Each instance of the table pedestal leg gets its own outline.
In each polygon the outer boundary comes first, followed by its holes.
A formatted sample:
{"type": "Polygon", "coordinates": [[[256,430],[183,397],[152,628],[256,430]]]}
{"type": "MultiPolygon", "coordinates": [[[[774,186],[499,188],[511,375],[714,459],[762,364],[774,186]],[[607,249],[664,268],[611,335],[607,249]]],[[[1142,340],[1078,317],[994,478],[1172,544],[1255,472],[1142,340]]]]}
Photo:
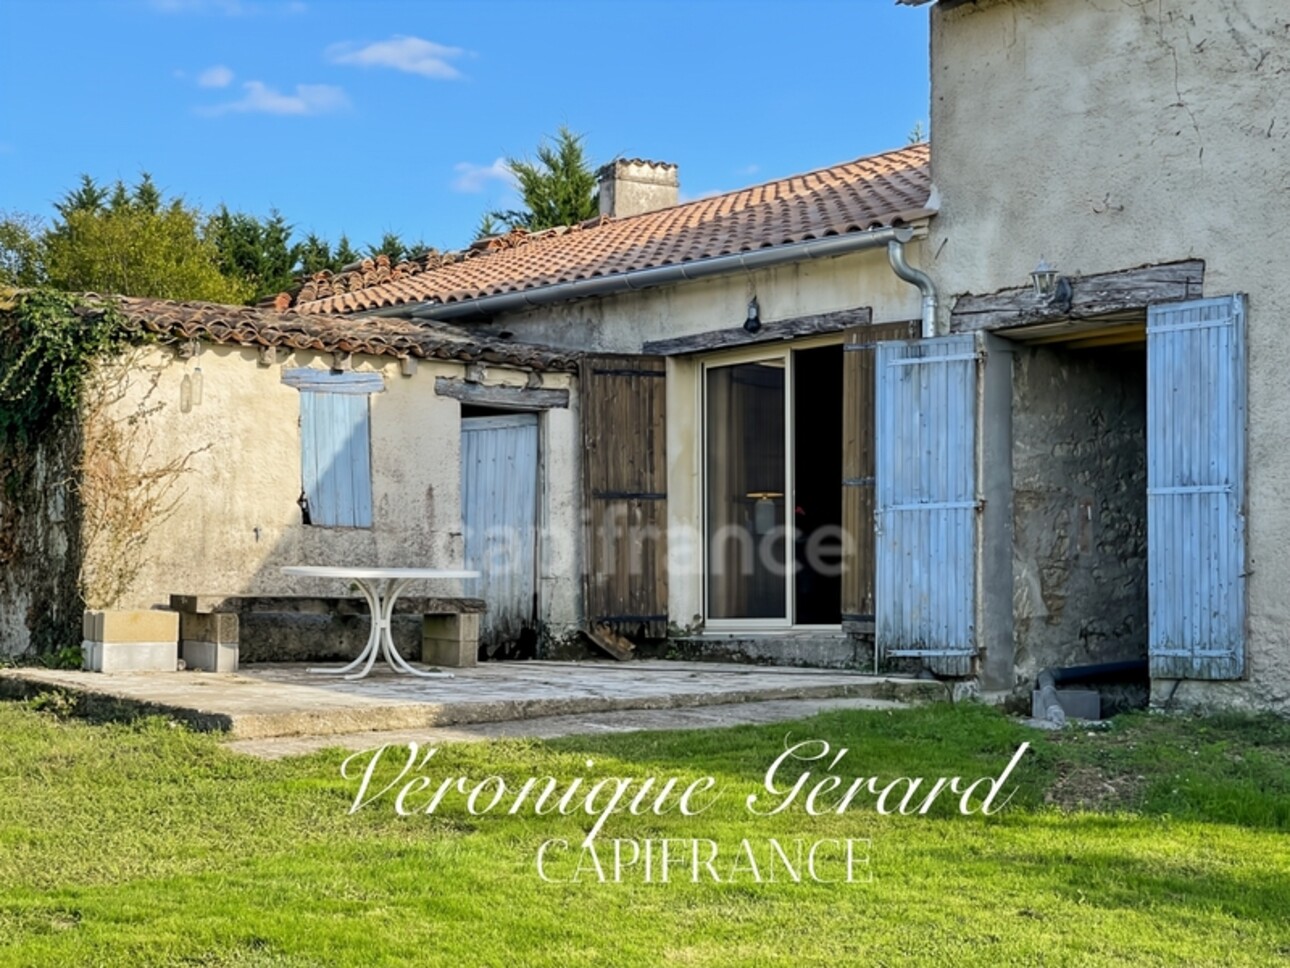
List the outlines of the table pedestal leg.
{"type": "Polygon", "coordinates": [[[398,652],[393,643],[391,626],[395,603],[410,580],[389,580],[382,587],[378,580],[356,579],[356,583],[362,592],[369,606],[371,625],[367,643],[356,659],[339,669],[309,668],[308,672],[343,676],[351,680],[365,677],[371,672],[378,654],[382,654],[393,671],[424,678],[452,678],[454,674],[438,670],[423,671],[413,668],[398,652]]]}
{"type": "Polygon", "coordinates": [[[308,673],[331,675],[342,675],[348,678],[357,678],[365,676],[370,672],[374,660],[381,646],[380,627],[377,618],[380,613],[379,596],[376,589],[370,587],[366,581],[356,581],[367,602],[372,619],[367,643],[354,660],[341,668],[307,668],[308,673]],[[353,675],[348,674],[361,665],[362,671],[353,675]]]}

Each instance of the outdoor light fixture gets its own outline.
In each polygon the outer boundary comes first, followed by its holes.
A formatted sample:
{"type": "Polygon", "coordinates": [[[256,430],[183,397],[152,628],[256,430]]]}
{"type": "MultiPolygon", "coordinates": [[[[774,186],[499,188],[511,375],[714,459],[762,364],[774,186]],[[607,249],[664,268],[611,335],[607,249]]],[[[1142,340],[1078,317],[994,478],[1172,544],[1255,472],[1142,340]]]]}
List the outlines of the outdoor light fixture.
{"type": "Polygon", "coordinates": [[[755,333],[760,330],[761,324],[758,299],[755,295],[748,304],[747,315],[742,327],[749,333],[755,333]]]}
{"type": "Polygon", "coordinates": [[[775,499],[783,497],[782,492],[751,492],[746,495],[748,499],[754,500],[753,517],[753,533],[760,536],[768,534],[776,528],[776,518],[775,499]]]}
{"type": "Polygon", "coordinates": [[[1073,294],[1070,280],[1066,277],[1059,275],[1058,270],[1042,258],[1031,274],[1035,296],[1041,300],[1064,311],[1070,310],[1073,294]]]}

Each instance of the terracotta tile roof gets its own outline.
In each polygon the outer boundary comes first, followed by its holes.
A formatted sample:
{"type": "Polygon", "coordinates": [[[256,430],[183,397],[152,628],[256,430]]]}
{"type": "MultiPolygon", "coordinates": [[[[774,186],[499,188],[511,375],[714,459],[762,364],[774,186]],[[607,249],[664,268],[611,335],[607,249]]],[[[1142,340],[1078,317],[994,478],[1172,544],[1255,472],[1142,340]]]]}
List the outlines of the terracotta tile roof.
{"type": "Polygon", "coordinates": [[[486,362],[539,370],[576,371],[576,356],[571,352],[504,340],[480,338],[466,330],[444,323],[418,324],[396,319],[365,319],[360,322],[336,316],[283,313],[251,307],[130,297],[103,297],[87,293],[86,307],[114,298],[123,314],[143,331],[177,340],[197,339],[214,343],[250,346],[278,346],[294,349],[469,362],[486,362]]]}
{"type": "Polygon", "coordinates": [[[482,241],[463,253],[435,254],[395,266],[370,259],[350,272],[314,276],[294,295],[280,294],[275,307],[313,313],[348,313],[429,301],[446,303],[667,265],[861,231],[929,216],[929,146],[919,144],[855,161],[623,219],[595,219],[581,225],[528,234],[521,231],[482,241]]]}

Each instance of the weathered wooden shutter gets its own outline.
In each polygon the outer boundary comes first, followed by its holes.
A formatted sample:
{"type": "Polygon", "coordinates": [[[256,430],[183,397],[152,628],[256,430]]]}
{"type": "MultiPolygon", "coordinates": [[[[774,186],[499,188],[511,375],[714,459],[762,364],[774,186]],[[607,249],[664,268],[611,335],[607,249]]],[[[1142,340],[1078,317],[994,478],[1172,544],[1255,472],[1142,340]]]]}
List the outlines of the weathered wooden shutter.
{"type": "Polygon", "coordinates": [[[976,473],[979,349],[975,334],[960,334],[932,339],[879,343],[876,352],[876,392],[877,444],[876,475],[877,530],[876,641],[882,655],[929,657],[935,669],[949,675],[970,675],[977,644],[975,625],[976,552],[980,504],[976,473]]]}
{"type": "Polygon", "coordinates": [[[311,524],[325,526],[372,527],[369,403],[367,395],[306,391],[301,393],[302,482],[309,507],[311,524]]]}
{"type": "Polygon", "coordinates": [[[1246,629],[1245,486],[1246,464],[1246,384],[1245,297],[1239,295],[1151,307],[1148,314],[1148,426],[1147,431],[1148,497],[1149,658],[1152,676],[1170,678],[1228,679],[1243,676],[1246,629]]]}
{"type": "Polygon", "coordinates": [[[588,517],[586,533],[586,613],[592,623],[607,623],[621,634],[647,638],[664,638],[667,628],[666,459],[666,366],[664,358],[641,356],[590,356],[583,359],[580,376],[584,453],[584,487],[588,517]]]}
{"type": "Polygon", "coordinates": [[[843,361],[843,439],[842,524],[844,532],[841,617],[845,626],[870,627],[874,621],[875,551],[874,545],[875,483],[875,354],[877,341],[910,339],[917,335],[917,321],[853,327],[846,331],[843,361]]]}
{"type": "Polygon", "coordinates": [[[284,370],[281,381],[300,390],[300,422],[302,489],[308,502],[310,523],[323,526],[372,527],[372,485],[369,395],[384,391],[384,379],[377,373],[334,372],[305,368],[284,370]]]}

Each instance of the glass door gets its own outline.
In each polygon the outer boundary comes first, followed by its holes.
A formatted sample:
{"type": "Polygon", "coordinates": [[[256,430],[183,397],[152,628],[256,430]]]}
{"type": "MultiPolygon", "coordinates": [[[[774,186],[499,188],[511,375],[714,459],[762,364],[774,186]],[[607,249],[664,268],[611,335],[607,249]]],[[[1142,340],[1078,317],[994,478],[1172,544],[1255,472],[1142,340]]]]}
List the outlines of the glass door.
{"type": "Polygon", "coordinates": [[[787,408],[788,397],[786,356],[708,368],[705,373],[706,600],[709,624],[786,626],[790,620],[789,603],[788,530],[791,520],[788,511],[787,408]]]}

